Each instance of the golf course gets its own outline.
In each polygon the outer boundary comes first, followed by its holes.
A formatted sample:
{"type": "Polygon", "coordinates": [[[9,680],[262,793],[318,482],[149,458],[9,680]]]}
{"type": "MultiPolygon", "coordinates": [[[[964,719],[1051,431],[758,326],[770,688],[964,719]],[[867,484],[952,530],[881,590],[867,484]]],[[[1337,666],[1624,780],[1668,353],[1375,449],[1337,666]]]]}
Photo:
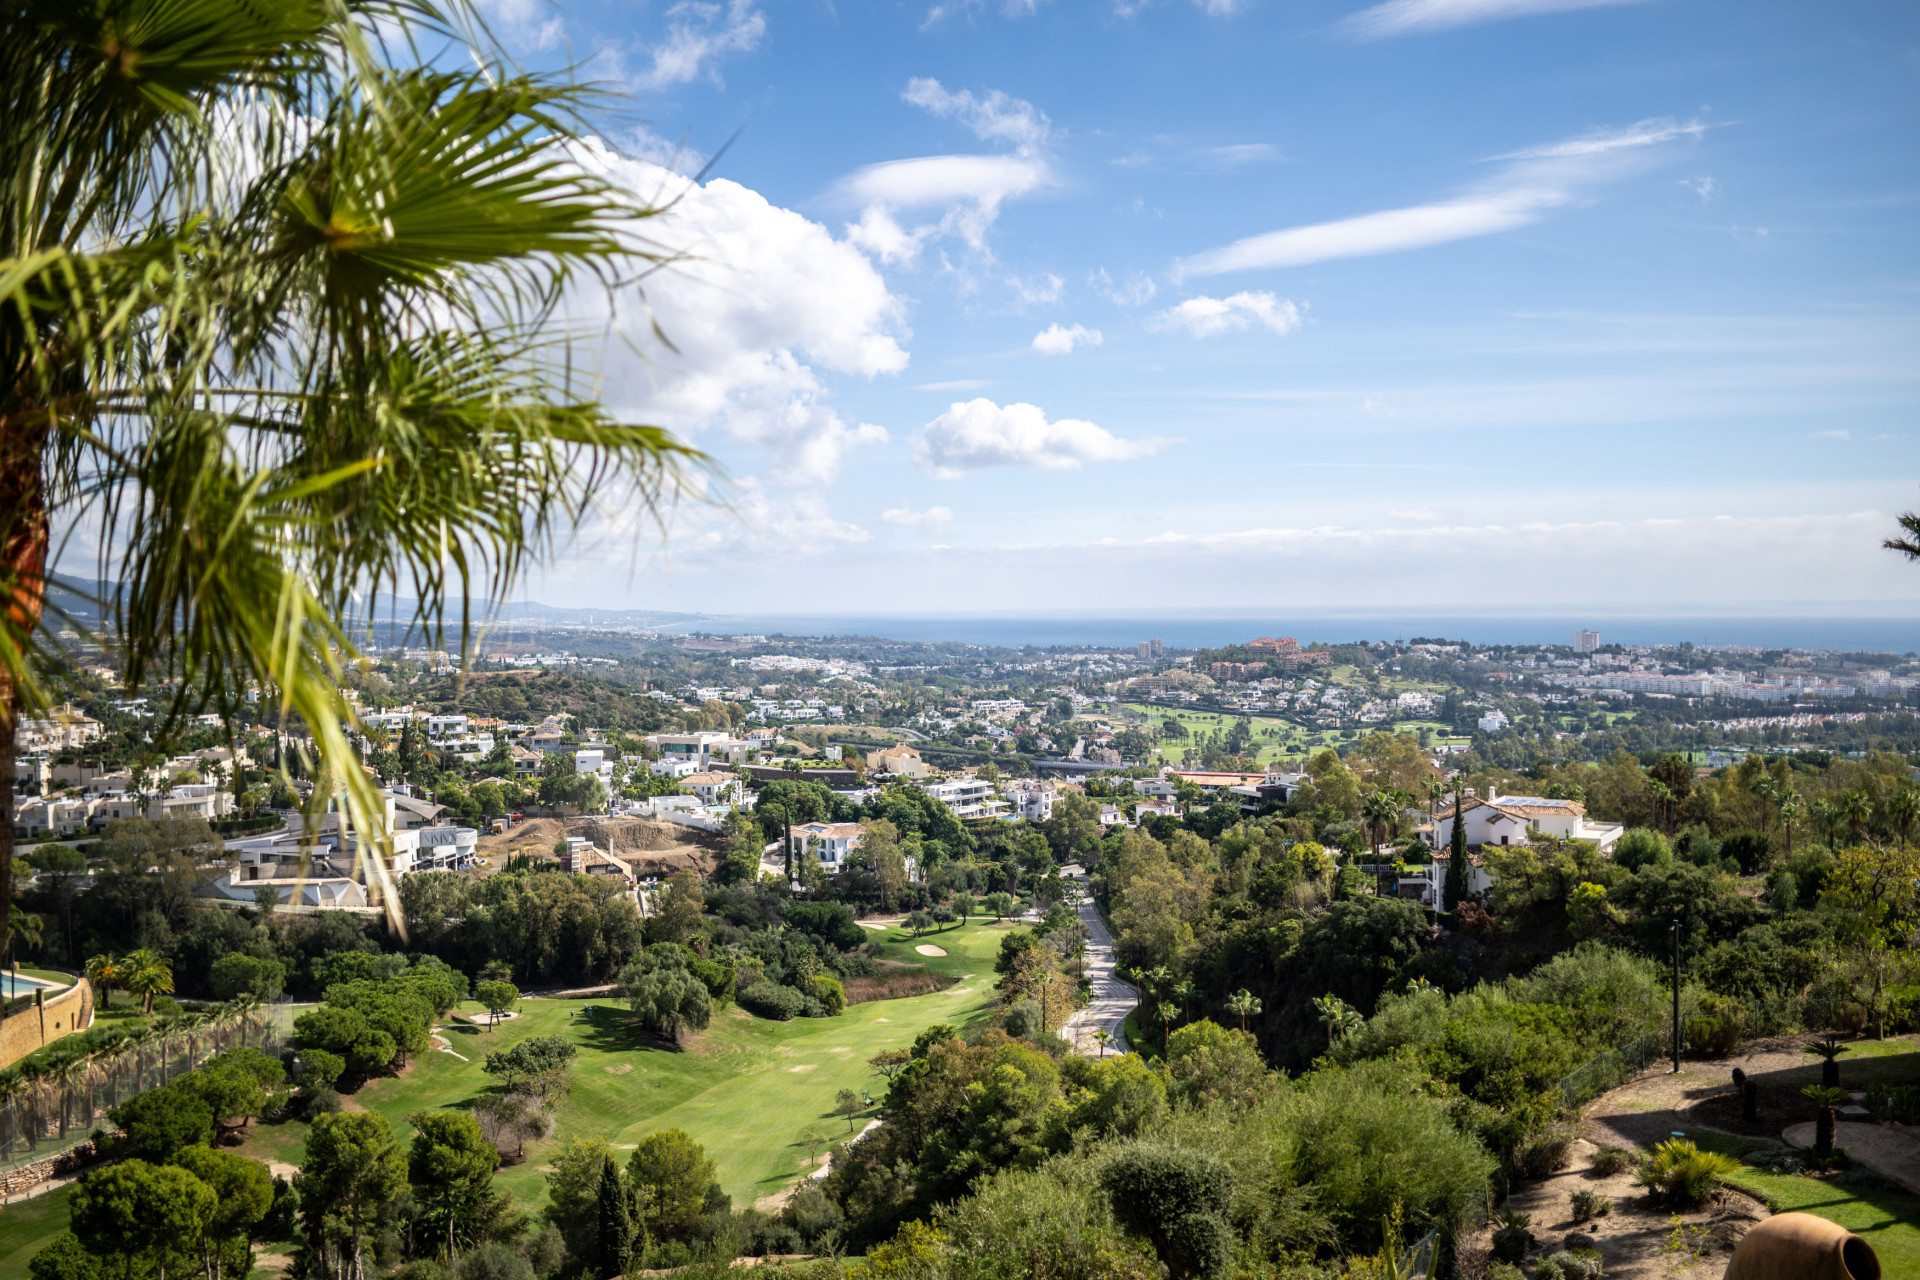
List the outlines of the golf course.
{"type": "MultiPolygon", "coordinates": [[[[545,1197],[544,1167],[550,1154],[572,1137],[599,1137],[624,1150],[655,1129],[681,1128],[704,1146],[736,1207],[754,1205],[781,1193],[867,1121],[834,1113],[837,1092],[846,1088],[879,1099],[885,1086],[867,1061],[883,1049],[908,1047],[924,1027],[941,1022],[962,1026],[985,1015],[992,989],[992,964],[1000,939],[1013,924],[977,920],[919,937],[899,928],[868,929],[883,961],[920,966],[957,981],[934,994],[850,1005],[840,1017],[768,1021],[729,1004],[716,1007],[711,1025],[676,1049],[653,1040],[619,998],[522,999],[516,1015],[489,1029],[485,1009],[469,1001],[437,1033],[444,1045],[419,1056],[398,1076],[374,1078],[343,1099],[347,1108],[381,1112],[404,1142],[413,1130],[406,1117],[422,1110],[465,1107],[497,1085],[482,1069],[486,1054],[531,1036],[563,1035],[578,1047],[568,1096],[558,1109],[553,1136],[527,1145],[523,1160],[499,1170],[495,1185],[512,1193],[522,1210],[537,1212],[545,1197]],[[915,950],[921,945],[947,953],[936,957],[915,950]]],[[[66,1190],[0,1209],[0,1280],[24,1279],[31,1255],[67,1227],[66,1190]]],[[[254,1123],[236,1151],[285,1172],[301,1160],[308,1125],[292,1119],[254,1123]]]]}

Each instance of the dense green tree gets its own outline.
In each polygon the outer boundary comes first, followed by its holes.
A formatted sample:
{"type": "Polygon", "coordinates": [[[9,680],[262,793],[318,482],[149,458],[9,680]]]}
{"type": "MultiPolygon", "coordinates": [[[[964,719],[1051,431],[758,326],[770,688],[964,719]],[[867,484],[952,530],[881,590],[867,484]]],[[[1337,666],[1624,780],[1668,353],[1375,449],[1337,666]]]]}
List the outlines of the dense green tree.
{"type": "Polygon", "coordinates": [[[649,1030],[677,1043],[685,1030],[704,1030],[711,1020],[712,1001],[706,985],[689,970],[685,950],[668,942],[651,947],[620,973],[619,984],[624,989],[629,1004],[649,1030]]]}
{"type": "Polygon", "coordinates": [[[343,1112],[315,1117],[306,1137],[304,1157],[293,1187],[298,1194],[309,1247],[339,1262],[333,1272],[344,1280],[365,1280],[364,1254],[368,1238],[379,1230],[407,1185],[408,1166],[385,1117],[376,1112],[343,1112]]]}
{"type": "Polygon", "coordinates": [[[273,1207],[275,1196],[274,1180],[264,1164],[230,1153],[198,1145],[177,1151],[172,1162],[193,1175],[213,1192],[214,1203],[202,1226],[202,1254],[209,1280],[245,1280],[252,1268],[251,1235],[273,1207]]]}
{"type": "Polygon", "coordinates": [[[510,1011],[520,997],[520,990],[510,982],[494,980],[477,983],[474,989],[475,998],[490,1012],[490,1026],[496,1026],[500,1016],[510,1011]]]}
{"type": "Polygon", "coordinates": [[[181,1147],[209,1142],[214,1134],[214,1115],[206,1101],[180,1083],[137,1094],[108,1113],[114,1124],[124,1133],[117,1148],[128,1157],[158,1164],[168,1162],[181,1147]]]}
{"type": "Polygon", "coordinates": [[[135,1266],[152,1267],[157,1280],[164,1280],[170,1257],[191,1266],[199,1262],[195,1249],[216,1209],[216,1192],[185,1169],[134,1158],[89,1173],[76,1182],[69,1204],[73,1234],[95,1256],[121,1261],[124,1274],[131,1274],[135,1266]]]}
{"type": "Polygon", "coordinates": [[[479,1124],[470,1112],[449,1110],[417,1112],[408,1117],[414,1129],[408,1153],[408,1178],[416,1194],[429,1205],[424,1223],[442,1243],[442,1257],[452,1259],[458,1243],[470,1238],[468,1234],[484,1205],[499,1158],[498,1150],[483,1137],[479,1124]]]}
{"type": "Polygon", "coordinates": [[[716,1167],[699,1144],[678,1128],[651,1132],[640,1139],[626,1167],[626,1185],[636,1209],[636,1221],[647,1238],[653,1241],[689,1241],[705,1215],[711,1191],[717,1187],[716,1167]]]}

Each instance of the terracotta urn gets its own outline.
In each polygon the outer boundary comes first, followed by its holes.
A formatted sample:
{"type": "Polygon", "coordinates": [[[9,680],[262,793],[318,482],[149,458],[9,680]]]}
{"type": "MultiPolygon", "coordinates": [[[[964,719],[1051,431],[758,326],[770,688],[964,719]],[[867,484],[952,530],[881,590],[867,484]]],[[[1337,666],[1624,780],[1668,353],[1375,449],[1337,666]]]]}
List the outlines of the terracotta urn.
{"type": "Polygon", "coordinates": [[[1756,1224],[1739,1243],[1725,1272],[1723,1280],[1881,1280],[1882,1269],[1872,1248],[1865,1240],[1833,1222],[1805,1213],[1784,1213],[1756,1224]]]}

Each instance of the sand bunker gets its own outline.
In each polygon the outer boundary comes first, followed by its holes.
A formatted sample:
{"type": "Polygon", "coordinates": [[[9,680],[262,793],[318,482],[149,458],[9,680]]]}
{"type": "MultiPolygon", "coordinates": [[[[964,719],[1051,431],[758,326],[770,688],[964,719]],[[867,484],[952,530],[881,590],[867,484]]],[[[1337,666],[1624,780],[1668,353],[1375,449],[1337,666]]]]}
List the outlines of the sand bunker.
{"type": "Polygon", "coordinates": [[[919,944],[915,949],[917,953],[932,957],[943,957],[948,954],[943,948],[930,944],[919,944]]]}

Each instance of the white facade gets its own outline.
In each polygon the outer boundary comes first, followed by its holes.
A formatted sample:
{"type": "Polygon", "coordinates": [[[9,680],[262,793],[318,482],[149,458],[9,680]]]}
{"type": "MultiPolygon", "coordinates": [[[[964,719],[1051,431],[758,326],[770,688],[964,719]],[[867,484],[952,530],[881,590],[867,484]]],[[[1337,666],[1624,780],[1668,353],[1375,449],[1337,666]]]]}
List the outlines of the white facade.
{"type": "Polygon", "coordinates": [[[1597,651],[1600,645],[1600,638],[1597,632],[1590,630],[1582,630],[1574,633],[1572,647],[1576,653],[1585,654],[1591,654],[1597,651]]]}
{"type": "Polygon", "coordinates": [[[1011,784],[1003,793],[1011,805],[1013,815],[1034,822],[1050,821],[1053,807],[1054,793],[1050,786],[1027,782],[1011,784]]]}
{"type": "Polygon", "coordinates": [[[1509,722],[1507,717],[1497,709],[1491,709],[1478,719],[1477,726],[1481,732],[1490,733],[1498,732],[1506,728],[1509,722]]]}
{"type": "MultiPolygon", "coordinates": [[[[829,824],[816,822],[788,829],[796,853],[812,852],[827,869],[837,868],[861,842],[865,830],[857,823],[837,823],[829,824]]],[[[778,850],[780,858],[784,859],[784,850],[778,850]]]]}
{"type": "MultiPolygon", "coordinates": [[[[1583,804],[1569,800],[1521,796],[1498,796],[1497,791],[1485,799],[1466,798],[1463,802],[1466,843],[1470,846],[1527,844],[1533,832],[1592,842],[1604,853],[1609,852],[1624,832],[1622,824],[1597,822],[1588,818],[1583,804]]],[[[1450,848],[1455,817],[1450,806],[1434,819],[1432,840],[1436,849],[1450,848]]]]}
{"type": "Polygon", "coordinates": [[[956,817],[964,819],[998,816],[1008,806],[996,797],[993,784],[979,779],[960,779],[951,781],[924,781],[920,783],[922,789],[946,806],[956,817]]]}

